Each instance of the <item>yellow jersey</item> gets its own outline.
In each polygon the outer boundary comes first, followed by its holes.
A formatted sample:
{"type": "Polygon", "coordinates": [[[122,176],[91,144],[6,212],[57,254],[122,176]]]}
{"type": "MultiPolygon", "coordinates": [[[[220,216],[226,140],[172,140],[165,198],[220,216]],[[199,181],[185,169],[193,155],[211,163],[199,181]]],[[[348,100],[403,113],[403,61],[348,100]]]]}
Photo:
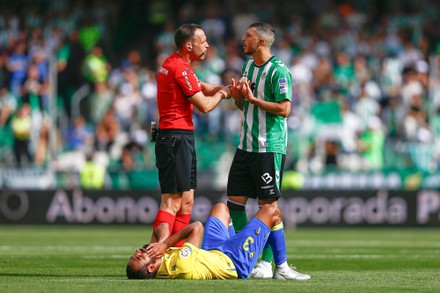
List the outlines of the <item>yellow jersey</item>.
{"type": "Polygon", "coordinates": [[[188,242],[187,242],[180,248],[169,248],[162,257],[162,263],[159,268],[155,277],[157,279],[181,279],[196,280],[219,279],[237,279],[238,277],[235,266],[230,258],[222,252],[215,250],[209,250],[209,251],[200,249],[188,242]]]}

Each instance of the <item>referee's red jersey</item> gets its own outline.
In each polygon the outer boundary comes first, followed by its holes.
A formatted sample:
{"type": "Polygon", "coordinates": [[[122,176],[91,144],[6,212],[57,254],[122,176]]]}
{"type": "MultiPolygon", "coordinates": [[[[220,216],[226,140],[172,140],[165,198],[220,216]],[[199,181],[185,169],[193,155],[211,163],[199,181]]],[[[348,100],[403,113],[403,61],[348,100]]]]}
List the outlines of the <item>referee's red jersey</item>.
{"type": "Polygon", "coordinates": [[[160,69],[158,74],[157,83],[158,92],[157,93],[157,100],[159,116],[159,128],[163,130],[171,129],[194,130],[194,126],[192,118],[193,105],[188,101],[187,97],[190,97],[202,90],[200,81],[195,74],[190,64],[179,55],[175,53],[167,58],[160,69]]]}

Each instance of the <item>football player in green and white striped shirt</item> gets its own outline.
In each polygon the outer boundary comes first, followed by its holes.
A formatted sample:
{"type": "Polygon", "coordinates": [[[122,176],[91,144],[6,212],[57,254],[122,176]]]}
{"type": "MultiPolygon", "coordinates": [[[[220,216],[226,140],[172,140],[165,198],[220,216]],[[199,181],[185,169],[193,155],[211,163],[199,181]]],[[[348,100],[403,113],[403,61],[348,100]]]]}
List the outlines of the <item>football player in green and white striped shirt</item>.
{"type": "MultiPolygon", "coordinates": [[[[287,124],[286,120],[290,112],[292,97],[292,76],[287,67],[271,53],[271,46],[275,39],[275,32],[271,25],[264,23],[251,24],[242,39],[244,53],[253,58],[245,62],[242,68],[242,76],[237,82],[232,78],[232,95],[238,108],[242,110],[244,114],[239,143],[229,172],[227,188],[228,204],[236,231],[241,230],[247,222],[247,217],[245,208],[248,198],[258,199],[258,205],[269,204],[276,205],[281,193],[281,184],[287,145],[287,124]]],[[[279,247],[284,241],[284,228],[281,233],[270,233],[267,248],[264,249],[261,260],[251,273],[251,277],[258,278],[268,278],[306,280],[311,279],[309,275],[300,273],[288,266],[286,259],[274,259],[275,271],[272,271],[273,254],[270,247],[279,247]]]]}

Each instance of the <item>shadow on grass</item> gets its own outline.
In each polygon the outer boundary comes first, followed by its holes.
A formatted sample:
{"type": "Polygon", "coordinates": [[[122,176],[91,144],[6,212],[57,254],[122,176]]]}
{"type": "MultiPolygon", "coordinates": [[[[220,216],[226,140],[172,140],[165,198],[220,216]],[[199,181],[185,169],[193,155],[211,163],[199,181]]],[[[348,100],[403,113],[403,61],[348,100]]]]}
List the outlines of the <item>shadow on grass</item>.
{"type": "Polygon", "coordinates": [[[37,274],[33,273],[29,274],[25,273],[0,273],[0,277],[38,277],[59,278],[81,278],[85,279],[90,278],[117,278],[126,279],[128,280],[126,276],[125,275],[117,274],[108,274],[92,275],[88,275],[66,274],[37,274]]]}

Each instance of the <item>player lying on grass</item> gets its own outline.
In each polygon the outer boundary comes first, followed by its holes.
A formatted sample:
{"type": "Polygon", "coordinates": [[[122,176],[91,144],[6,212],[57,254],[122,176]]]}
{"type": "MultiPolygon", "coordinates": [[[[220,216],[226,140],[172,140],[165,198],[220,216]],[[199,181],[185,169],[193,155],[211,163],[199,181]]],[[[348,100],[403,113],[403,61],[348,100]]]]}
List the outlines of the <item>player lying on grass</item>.
{"type": "Polygon", "coordinates": [[[286,248],[280,209],[274,205],[264,205],[255,216],[242,230],[235,234],[227,205],[223,203],[217,203],[211,210],[210,215],[205,224],[205,234],[202,222],[194,222],[168,238],[164,239],[163,235],[169,235],[166,226],[157,226],[154,232],[158,237],[159,242],[151,243],[137,250],[135,255],[131,256],[126,268],[127,278],[132,279],[190,279],[194,280],[209,279],[244,279],[248,277],[255,265],[268,239],[270,233],[279,237],[273,237],[278,240],[273,244],[274,258],[276,266],[273,278],[283,280],[310,280],[310,275],[298,273],[287,264],[286,248]],[[187,239],[182,247],[171,247],[181,239],[187,239]],[[203,242],[200,249],[199,246],[203,237],[203,242]]]}

